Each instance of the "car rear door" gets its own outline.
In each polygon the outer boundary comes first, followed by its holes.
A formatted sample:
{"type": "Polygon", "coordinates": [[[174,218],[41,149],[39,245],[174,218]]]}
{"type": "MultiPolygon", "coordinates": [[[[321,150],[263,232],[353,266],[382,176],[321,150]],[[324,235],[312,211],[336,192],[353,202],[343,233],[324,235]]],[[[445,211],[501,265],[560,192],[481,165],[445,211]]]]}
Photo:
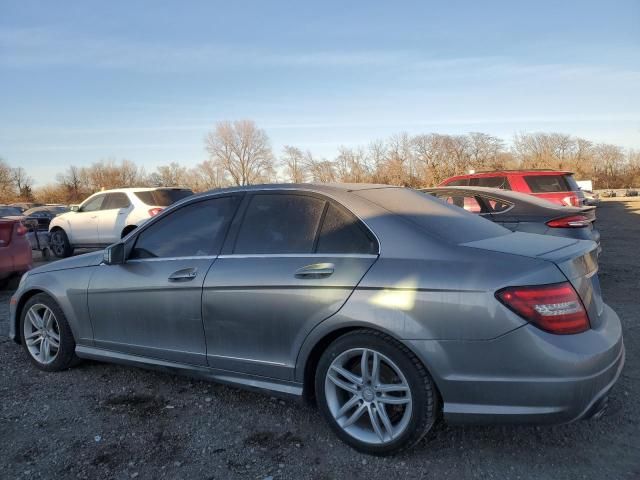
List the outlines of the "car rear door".
{"type": "Polygon", "coordinates": [[[228,227],[240,201],[236,194],[190,203],[157,218],[129,239],[133,243],[129,257],[123,265],[101,265],[91,277],[88,292],[88,306],[93,329],[95,346],[113,351],[170,361],[200,365],[206,365],[206,350],[201,311],[202,285],[207,272],[215,262],[225,237],[228,227]]]}
{"type": "Polygon", "coordinates": [[[105,245],[115,243],[121,238],[121,234],[126,226],[127,214],[131,211],[132,205],[126,193],[122,192],[114,192],[108,194],[98,214],[98,225],[99,239],[100,243],[105,245]]]}
{"type": "Polygon", "coordinates": [[[203,317],[209,365],[221,369],[288,380],[292,379],[297,355],[304,338],[318,324],[339,310],[366,272],[377,259],[378,245],[373,235],[351,212],[325,197],[309,194],[270,191],[248,195],[227,240],[224,250],[205,279],[203,293],[203,317]]]}

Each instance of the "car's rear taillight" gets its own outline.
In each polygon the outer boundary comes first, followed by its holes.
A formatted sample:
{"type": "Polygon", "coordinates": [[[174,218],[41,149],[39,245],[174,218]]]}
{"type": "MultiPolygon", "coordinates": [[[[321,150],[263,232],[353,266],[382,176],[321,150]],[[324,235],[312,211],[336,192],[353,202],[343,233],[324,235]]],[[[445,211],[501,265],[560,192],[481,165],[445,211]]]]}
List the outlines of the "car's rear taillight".
{"type": "Polygon", "coordinates": [[[16,231],[17,236],[25,236],[28,231],[28,230],[23,224],[19,223],[17,226],[16,231]]]}
{"type": "Polygon", "coordinates": [[[554,284],[534,286],[508,287],[496,292],[496,298],[513,311],[541,329],[556,334],[574,334],[586,331],[590,328],[588,316],[581,301],[572,285],[568,282],[554,284]]]}
{"type": "Polygon", "coordinates": [[[160,213],[163,209],[163,208],[156,207],[148,210],[148,214],[152,217],[160,213]]]}
{"type": "Polygon", "coordinates": [[[546,225],[552,228],[581,228],[590,226],[591,221],[588,217],[581,215],[572,215],[552,220],[547,222],[546,225]]]}

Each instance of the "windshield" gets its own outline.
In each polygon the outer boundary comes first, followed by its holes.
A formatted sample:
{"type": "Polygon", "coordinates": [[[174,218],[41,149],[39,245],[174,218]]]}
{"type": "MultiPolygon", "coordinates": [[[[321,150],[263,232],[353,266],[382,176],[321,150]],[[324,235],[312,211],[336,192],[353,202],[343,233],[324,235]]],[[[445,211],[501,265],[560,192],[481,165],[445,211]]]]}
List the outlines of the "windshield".
{"type": "Polygon", "coordinates": [[[145,205],[165,207],[170,205],[186,197],[193,195],[192,191],[188,189],[159,189],[155,190],[135,192],[135,194],[145,205]]]}
{"type": "Polygon", "coordinates": [[[362,196],[385,209],[410,221],[425,231],[449,242],[459,244],[505,235],[512,232],[494,223],[479,216],[469,213],[463,209],[447,203],[429,194],[405,188],[381,188],[357,191],[357,195],[362,196]]]}
{"type": "Polygon", "coordinates": [[[21,210],[19,208],[15,207],[0,207],[0,217],[13,216],[22,216],[23,214],[21,210]]]}

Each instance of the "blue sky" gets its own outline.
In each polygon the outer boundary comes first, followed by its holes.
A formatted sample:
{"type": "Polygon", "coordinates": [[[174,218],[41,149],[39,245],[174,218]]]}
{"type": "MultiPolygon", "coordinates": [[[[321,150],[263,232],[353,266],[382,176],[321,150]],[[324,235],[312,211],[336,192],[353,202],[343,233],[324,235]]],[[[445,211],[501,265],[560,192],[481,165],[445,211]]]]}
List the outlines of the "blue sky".
{"type": "Polygon", "coordinates": [[[225,1],[58,1],[3,0],[0,4],[0,156],[14,166],[24,166],[41,185],[71,164],[86,165],[103,158],[128,158],[150,169],[174,160],[190,166],[206,159],[203,137],[218,120],[251,118],[267,131],[277,154],[288,143],[330,158],[339,145],[359,145],[400,132],[462,133],[479,130],[510,140],[514,133],[526,131],[557,131],[640,149],[640,1],[492,2],[465,2],[225,1]]]}

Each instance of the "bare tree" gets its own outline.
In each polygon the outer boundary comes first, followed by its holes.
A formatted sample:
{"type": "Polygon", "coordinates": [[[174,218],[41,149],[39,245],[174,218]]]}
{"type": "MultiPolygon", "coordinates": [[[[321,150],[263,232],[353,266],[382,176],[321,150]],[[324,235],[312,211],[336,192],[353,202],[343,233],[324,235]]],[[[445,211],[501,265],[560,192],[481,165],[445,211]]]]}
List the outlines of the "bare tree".
{"type": "Polygon", "coordinates": [[[190,171],[190,182],[187,184],[195,191],[203,191],[222,187],[229,184],[222,166],[212,160],[206,160],[198,165],[190,171]]]}
{"type": "Polygon", "coordinates": [[[33,190],[32,192],[33,179],[27,175],[27,173],[23,167],[16,167],[11,170],[11,175],[15,190],[20,200],[29,202],[33,200],[33,190]]]}
{"type": "Polygon", "coordinates": [[[308,173],[304,153],[298,148],[287,145],[286,144],[283,148],[282,164],[285,166],[285,172],[289,179],[294,183],[303,183],[307,181],[308,173]]]}
{"type": "Polygon", "coordinates": [[[156,171],[150,175],[150,183],[155,186],[171,187],[176,186],[185,186],[188,182],[188,173],[187,169],[176,162],[171,162],[170,164],[157,167],[156,171]]]}
{"type": "Polygon", "coordinates": [[[305,157],[305,163],[313,182],[324,183],[336,182],[336,172],[334,163],[326,159],[316,159],[310,152],[306,152],[305,157]]]}
{"type": "Polygon", "coordinates": [[[275,168],[273,156],[268,137],[264,130],[257,128],[254,122],[249,120],[231,122],[221,122],[216,125],[215,129],[208,134],[205,140],[210,159],[219,165],[230,177],[233,183],[237,185],[247,185],[271,180],[275,173],[275,168]]]}
{"type": "Polygon", "coordinates": [[[65,172],[57,175],[57,181],[62,187],[65,193],[65,202],[76,203],[80,201],[90,193],[88,186],[87,170],[71,165],[65,172]]]}
{"type": "Polygon", "coordinates": [[[15,195],[14,183],[13,179],[12,170],[10,166],[0,157],[0,202],[5,203],[12,201],[15,195]]]}

